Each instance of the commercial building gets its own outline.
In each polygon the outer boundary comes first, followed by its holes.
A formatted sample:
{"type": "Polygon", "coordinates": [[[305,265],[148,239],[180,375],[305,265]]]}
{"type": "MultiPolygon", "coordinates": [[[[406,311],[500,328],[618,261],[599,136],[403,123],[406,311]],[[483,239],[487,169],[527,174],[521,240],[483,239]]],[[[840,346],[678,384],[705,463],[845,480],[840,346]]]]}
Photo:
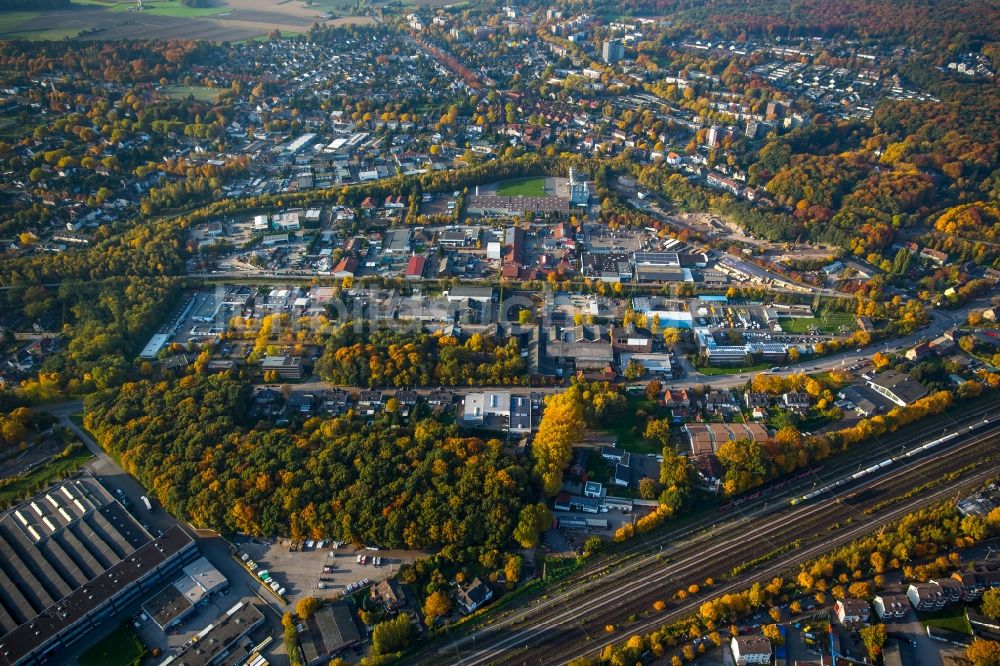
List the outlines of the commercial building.
{"type": "Polygon", "coordinates": [[[174,527],[155,540],[94,478],[86,476],[57,484],[0,516],[0,620],[0,665],[42,664],[73,643],[96,630],[107,629],[109,618],[133,608],[135,603],[175,578],[183,565],[198,556],[195,542],[179,527],[174,527]]]}
{"type": "Polygon", "coordinates": [[[322,606],[306,621],[300,635],[300,641],[307,666],[322,663],[349,647],[360,644],[361,636],[350,607],[344,601],[322,606]]]}
{"type": "Polygon", "coordinates": [[[286,355],[284,356],[268,356],[263,359],[261,366],[264,372],[273,371],[282,379],[301,379],[303,375],[302,361],[301,357],[291,356],[286,355]]]}
{"type": "Polygon", "coordinates": [[[160,662],[160,666],[164,666],[175,663],[179,666],[208,666],[221,663],[229,656],[232,649],[237,642],[264,622],[264,615],[256,606],[240,601],[222,616],[199,633],[176,655],[171,656],[160,662]]]}

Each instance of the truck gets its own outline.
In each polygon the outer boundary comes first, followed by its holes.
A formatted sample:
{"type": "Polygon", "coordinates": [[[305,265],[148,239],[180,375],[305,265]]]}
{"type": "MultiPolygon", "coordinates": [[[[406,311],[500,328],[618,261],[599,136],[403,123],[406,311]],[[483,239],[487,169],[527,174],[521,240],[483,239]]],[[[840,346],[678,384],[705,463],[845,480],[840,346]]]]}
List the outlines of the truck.
{"type": "Polygon", "coordinates": [[[148,497],[144,495],[139,498],[147,510],[151,512],[153,511],[153,507],[148,497]]]}

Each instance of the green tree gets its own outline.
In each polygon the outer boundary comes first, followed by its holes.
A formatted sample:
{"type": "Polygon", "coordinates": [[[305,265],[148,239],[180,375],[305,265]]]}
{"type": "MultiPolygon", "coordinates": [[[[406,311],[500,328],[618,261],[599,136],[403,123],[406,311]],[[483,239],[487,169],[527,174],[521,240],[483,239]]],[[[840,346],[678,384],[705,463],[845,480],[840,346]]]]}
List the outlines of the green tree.
{"type": "Polygon", "coordinates": [[[552,524],[552,513],[544,503],[528,504],[521,510],[517,526],[514,531],[514,538],[523,548],[533,548],[537,546],[539,541],[539,535],[552,524]]]}
{"type": "Polygon", "coordinates": [[[401,613],[395,618],[375,625],[372,634],[372,644],[374,652],[381,655],[395,653],[408,646],[416,634],[416,630],[406,613],[401,613]]]}
{"type": "Polygon", "coordinates": [[[981,611],[985,616],[995,620],[1000,618],[1000,588],[993,588],[983,593],[981,604],[981,611]]]}
{"type": "Polygon", "coordinates": [[[624,371],[624,377],[630,381],[634,381],[642,377],[645,373],[645,368],[637,361],[631,359],[628,363],[624,371]]]}

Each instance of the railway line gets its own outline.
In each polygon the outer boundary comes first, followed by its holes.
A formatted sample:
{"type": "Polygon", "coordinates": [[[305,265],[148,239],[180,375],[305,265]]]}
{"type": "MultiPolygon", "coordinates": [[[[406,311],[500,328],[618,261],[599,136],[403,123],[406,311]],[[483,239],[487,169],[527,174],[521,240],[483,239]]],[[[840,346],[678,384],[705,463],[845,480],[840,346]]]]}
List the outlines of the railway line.
{"type": "MultiPolygon", "coordinates": [[[[718,530],[739,530],[744,528],[752,518],[780,509],[789,501],[820,486],[828,486],[883,459],[887,455],[903,455],[907,465],[917,461],[919,456],[905,456],[907,452],[916,450],[917,428],[905,428],[899,432],[873,440],[866,455],[831,461],[820,467],[809,470],[807,474],[775,484],[729,504],[728,515],[712,515],[681,528],[650,535],[640,535],[611,554],[596,557],[557,589],[558,599],[586,593],[608,582],[612,566],[616,577],[624,577],[646,566],[668,546],[675,546],[697,536],[709,536],[718,530]]],[[[527,598],[521,602],[535,604],[517,611],[510,610],[488,616],[486,622],[470,628],[475,635],[511,627],[553,601],[527,598]]],[[[957,432],[967,432],[969,426],[988,420],[997,420],[997,409],[994,404],[977,405],[948,417],[947,429],[957,432]]],[[[429,656],[422,651],[416,657],[419,662],[429,656]]],[[[460,639],[460,633],[455,641],[472,639],[460,639]]]]}
{"type": "MultiPolygon", "coordinates": [[[[869,480],[863,501],[855,505],[836,502],[814,502],[792,507],[787,503],[775,503],[775,510],[729,522],[617,568],[605,567],[603,577],[591,576],[522,611],[507,616],[463,639],[453,641],[424,663],[497,664],[558,663],[624,638],[604,633],[605,624],[616,624],[630,615],[648,611],[656,599],[667,601],[675,590],[710,577],[720,577],[738,565],[757,559],[800,539],[801,547],[711,590],[711,595],[700,595],[679,603],[669,603],[670,612],[629,626],[629,633],[644,631],[692,611],[706,599],[747,586],[753,580],[784,570],[793,562],[806,559],[871,531],[874,526],[890,521],[956,491],[952,486],[922,493],[919,497],[867,514],[865,509],[950,473],[981,462],[976,469],[963,475],[962,486],[975,485],[1000,470],[1000,459],[983,459],[983,442],[997,440],[1000,424],[992,423],[970,435],[953,438],[947,456],[917,459],[869,480]],[[828,528],[831,524],[847,522],[846,526],[830,535],[828,528]],[[739,533],[739,543],[735,548],[725,535],[739,533]]],[[[840,499],[832,489],[830,499],[840,499]]]]}

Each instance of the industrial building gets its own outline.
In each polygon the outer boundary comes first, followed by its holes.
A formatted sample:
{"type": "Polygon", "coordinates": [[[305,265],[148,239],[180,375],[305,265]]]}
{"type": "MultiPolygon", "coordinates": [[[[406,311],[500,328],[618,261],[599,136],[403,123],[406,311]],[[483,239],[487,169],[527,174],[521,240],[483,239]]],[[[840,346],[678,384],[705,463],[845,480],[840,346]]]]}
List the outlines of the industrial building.
{"type": "Polygon", "coordinates": [[[0,519],[0,599],[0,666],[44,663],[62,649],[94,631],[106,629],[109,618],[130,608],[133,604],[176,577],[183,565],[197,556],[195,541],[179,527],[173,527],[156,540],[92,477],[84,476],[54,485],[34,497],[4,513],[0,519]]]}
{"type": "Polygon", "coordinates": [[[143,604],[142,609],[163,632],[178,623],[206,604],[213,594],[220,592],[228,587],[228,580],[203,557],[202,557],[183,568],[183,575],[150,600],[143,604]]]}

